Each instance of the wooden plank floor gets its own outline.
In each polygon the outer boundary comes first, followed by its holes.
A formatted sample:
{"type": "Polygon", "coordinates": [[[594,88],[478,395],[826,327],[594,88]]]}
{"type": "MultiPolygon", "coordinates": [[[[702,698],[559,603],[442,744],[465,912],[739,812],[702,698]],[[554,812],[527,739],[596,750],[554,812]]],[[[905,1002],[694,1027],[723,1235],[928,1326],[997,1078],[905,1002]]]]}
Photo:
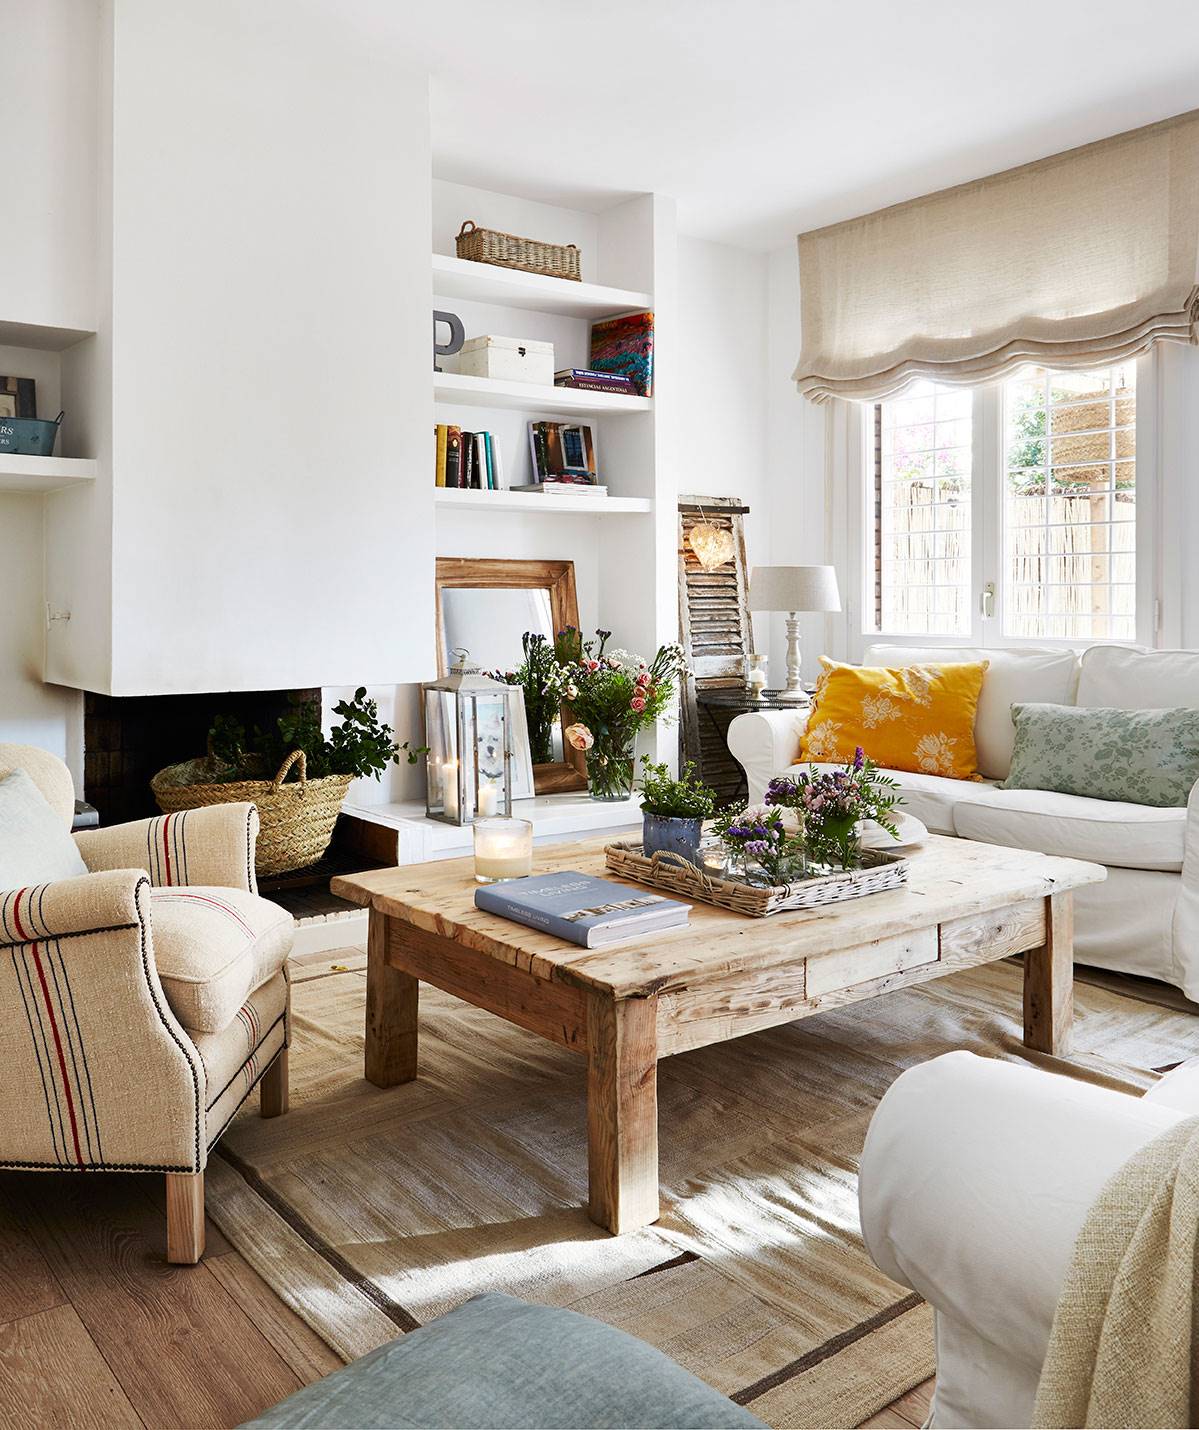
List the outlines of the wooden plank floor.
{"type": "MultiPolygon", "coordinates": [[[[160,1178],[133,1174],[94,1176],[0,1172],[0,1426],[5,1430],[34,1427],[151,1427],[235,1427],[297,1389],[337,1369],[340,1361],[208,1222],[206,1255],[197,1267],[170,1266],[165,1260],[165,1210],[160,1178]]],[[[866,1423],[878,1427],[919,1427],[926,1415],[932,1381],[915,1389],[866,1423]]]]}

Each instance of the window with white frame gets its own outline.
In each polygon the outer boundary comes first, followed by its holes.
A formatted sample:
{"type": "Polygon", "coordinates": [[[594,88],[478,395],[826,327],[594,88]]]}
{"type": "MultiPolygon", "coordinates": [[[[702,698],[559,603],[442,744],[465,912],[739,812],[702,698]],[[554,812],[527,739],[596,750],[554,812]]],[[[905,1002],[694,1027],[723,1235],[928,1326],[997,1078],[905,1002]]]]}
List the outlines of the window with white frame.
{"type": "Polygon", "coordinates": [[[997,644],[1007,640],[1131,640],[1136,638],[1136,365],[1131,361],[1092,372],[1054,372],[1029,367],[1000,385],[972,390],[922,383],[873,409],[874,594],[873,629],[888,635],[969,639],[997,644]]]}

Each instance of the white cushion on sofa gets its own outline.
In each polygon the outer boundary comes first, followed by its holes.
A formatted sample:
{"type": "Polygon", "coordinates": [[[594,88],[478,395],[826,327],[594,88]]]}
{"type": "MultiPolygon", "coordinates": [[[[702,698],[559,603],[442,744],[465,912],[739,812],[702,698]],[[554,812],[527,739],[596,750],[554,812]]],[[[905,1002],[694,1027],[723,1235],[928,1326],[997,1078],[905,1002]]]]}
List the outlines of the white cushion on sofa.
{"type": "Polygon", "coordinates": [[[913,664],[988,661],[989,666],[983,681],[975,723],[975,735],[979,772],[989,779],[1005,779],[1009,770],[1015,735],[1010,711],[1012,703],[1023,702],[1074,704],[1079,665],[1073,651],[1031,647],[1014,650],[992,650],[964,647],[924,648],[876,645],[866,649],[862,664],[902,668],[913,664]]]}
{"type": "Polygon", "coordinates": [[[1096,862],[1116,867],[1177,872],[1182,869],[1186,818],[1186,808],[1160,808],[1037,790],[976,789],[958,800],[953,809],[955,832],[960,837],[1096,862]]]}
{"type": "Polygon", "coordinates": [[[1141,647],[1119,646],[1093,646],[1082,653],[1076,704],[1090,708],[1159,709],[1199,708],[1199,651],[1153,650],[1141,647]]]}
{"type": "MultiPolygon", "coordinates": [[[[983,782],[958,780],[921,773],[881,768],[881,773],[896,781],[902,795],[901,811],[916,817],[934,834],[955,835],[954,808],[961,799],[983,790],[994,789],[993,785],[983,782]]],[[[840,768],[837,764],[795,764],[784,773],[795,774],[809,769],[819,772],[840,768]]]]}

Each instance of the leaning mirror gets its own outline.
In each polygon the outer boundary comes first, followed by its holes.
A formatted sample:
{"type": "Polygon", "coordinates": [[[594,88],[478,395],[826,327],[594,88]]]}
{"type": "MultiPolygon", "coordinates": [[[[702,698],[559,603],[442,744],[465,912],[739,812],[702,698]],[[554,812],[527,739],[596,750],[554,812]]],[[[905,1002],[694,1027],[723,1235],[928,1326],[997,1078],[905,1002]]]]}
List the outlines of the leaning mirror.
{"type": "Polygon", "coordinates": [[[542,683],[537,677],[537,664],[550,658],[556,633],[579,622],[573,563],[568,561],[439,558],[437,562],[437,639],[439,674],[446,673],[448,652],[464,648],[482,669],[522,686],[531,748],[533,781],[537,794],[586,789],[585,757],[562,742],[562,710],[541,694],[542,683]]]}

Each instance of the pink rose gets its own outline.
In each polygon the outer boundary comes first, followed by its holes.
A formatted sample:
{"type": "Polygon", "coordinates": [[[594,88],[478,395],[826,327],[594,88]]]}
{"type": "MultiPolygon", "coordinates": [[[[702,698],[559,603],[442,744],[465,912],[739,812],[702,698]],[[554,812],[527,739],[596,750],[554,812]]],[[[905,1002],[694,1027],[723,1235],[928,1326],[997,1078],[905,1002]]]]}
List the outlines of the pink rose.
{"type": "Polygon", "coordinates": [[[575,723],[563,730],[565,737],[573,748],[580,751],[590,750],[594,744],[594,736],[587,726],[581,723],[575,723]]]}
{"type": "Polygon", "coordinates": [[[637,686],[642,687],[649,685],[650,678],[648,672],[642,671],[636,678],[636,682],[637,686]]]}
{"type": "Polygon", "coordinates": [[[596,672],[600,667],[599,661],[593,659],[589,659],[584,662],[585,668],[590,672],[596,672]]]}
{"type": "Polygon", "coordinates": [[[646,706],[646,701],[640,694],[633,697],[630,703],[633,711],[640,713],[644,711],[646,706]]]}

